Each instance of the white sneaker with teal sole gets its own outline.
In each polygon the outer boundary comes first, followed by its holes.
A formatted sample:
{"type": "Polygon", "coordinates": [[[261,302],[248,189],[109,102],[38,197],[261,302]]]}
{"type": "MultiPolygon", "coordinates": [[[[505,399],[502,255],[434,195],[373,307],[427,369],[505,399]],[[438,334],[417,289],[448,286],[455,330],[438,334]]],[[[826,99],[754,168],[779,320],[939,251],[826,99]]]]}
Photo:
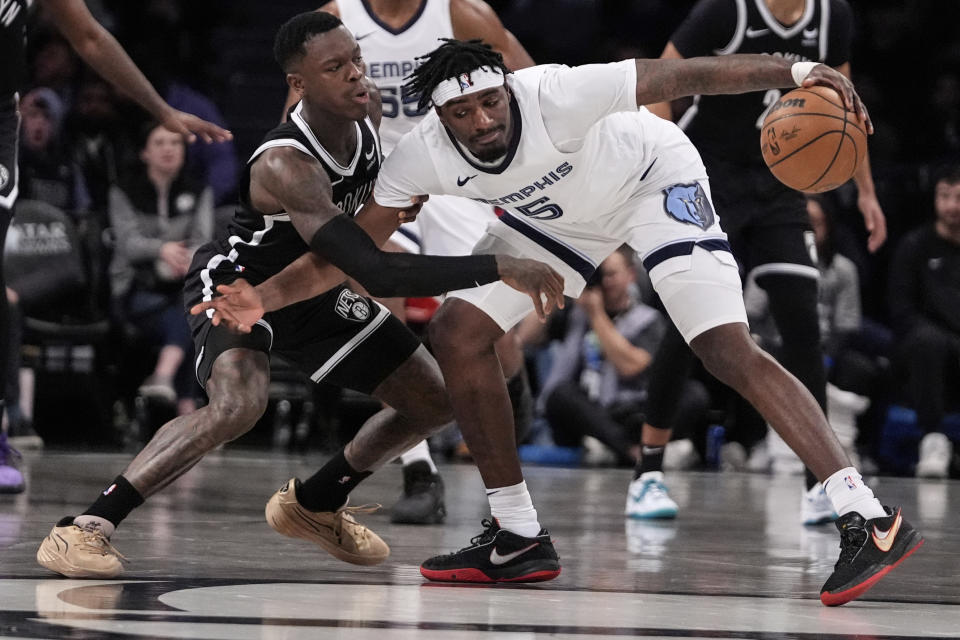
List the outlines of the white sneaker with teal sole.
{"type": "Polygon", "coordinates": [[[626,502],[625,513],[626,517],[641,519],[670,519],[675,517],[678,511],[678,505],[670,497],[663,481],[664,475],[659,470],[645,473],[630,483],[626,502]]]}
{"type": "Polygon", "coordinates": [[[823,524],[835,521],[839,518],[830,499],[827,495],[822,484],[818,482],[809,490],[804,492],[801,503],[801,511],[802,523],[807,526],[823,524]]]}

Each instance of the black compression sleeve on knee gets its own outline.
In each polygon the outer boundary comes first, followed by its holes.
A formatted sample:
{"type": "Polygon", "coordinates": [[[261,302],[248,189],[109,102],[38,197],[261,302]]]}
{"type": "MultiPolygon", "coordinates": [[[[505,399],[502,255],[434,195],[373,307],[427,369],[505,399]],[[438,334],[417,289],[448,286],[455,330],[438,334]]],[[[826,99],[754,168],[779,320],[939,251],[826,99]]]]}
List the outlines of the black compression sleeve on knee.
{"type": "Polygon", "coordinates": [[[432,296],[455,290],[473,287],[496,281],[499,277],[495,256],[489,255],[445,257],[386,252],[379,250],[370,237],[351,219],[345,215],[338,215],[324,225],[315,233],[310,242],[310,249],[324,258],[358,281],[371,295],[380,297],[415,296],[432,296]]]}

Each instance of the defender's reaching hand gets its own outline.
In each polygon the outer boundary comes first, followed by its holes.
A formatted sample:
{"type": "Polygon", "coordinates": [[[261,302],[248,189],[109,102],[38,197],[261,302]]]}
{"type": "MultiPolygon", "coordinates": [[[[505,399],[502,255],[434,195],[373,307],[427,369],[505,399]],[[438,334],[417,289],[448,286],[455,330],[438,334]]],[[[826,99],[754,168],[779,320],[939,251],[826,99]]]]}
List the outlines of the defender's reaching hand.
{"type": "Polygon", "coordinates": [[[527,294],[532,298],[536,312],[541,321],[546,321],[546,315],[556,308],[562,308],[564,304],[563,292],[564,288],[563,277],[546,264],[534,260],[517,258],[504,255],[496,255],[498,272],[502,281],[513,288],[527,294]]]}
{"type": "Polygon", "coordinates": [[[194,305],[190,310],[191,315],[198,315],[212,309],[214,313],[211,320],[214,326],[219,326],[222,322],[228,329],[241,333],[250,333],[254,324],[264,316],[264,307],[260,296],[256,289],[243,279],[238,279],[229,285],[218,285],[216,289],[220,296],[194,305]]]}

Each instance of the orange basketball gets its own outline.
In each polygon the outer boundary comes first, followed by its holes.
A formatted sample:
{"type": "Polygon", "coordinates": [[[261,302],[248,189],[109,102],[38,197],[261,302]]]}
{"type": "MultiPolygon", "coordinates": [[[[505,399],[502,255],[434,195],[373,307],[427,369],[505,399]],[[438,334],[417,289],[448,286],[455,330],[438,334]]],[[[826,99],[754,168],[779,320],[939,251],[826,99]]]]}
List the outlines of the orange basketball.
{"type": "Polygon", "coordinates": [[[831,89],[819,86],[798,88],[782,96],[769,111],[761,129],[761,152],[765,162],[775,177],[788,186],[799,191],[815,193],[831,190],[849,181],[867,153],[867,145],[865,127],[855,114],[846,110],[839,95],[831,89]]]}

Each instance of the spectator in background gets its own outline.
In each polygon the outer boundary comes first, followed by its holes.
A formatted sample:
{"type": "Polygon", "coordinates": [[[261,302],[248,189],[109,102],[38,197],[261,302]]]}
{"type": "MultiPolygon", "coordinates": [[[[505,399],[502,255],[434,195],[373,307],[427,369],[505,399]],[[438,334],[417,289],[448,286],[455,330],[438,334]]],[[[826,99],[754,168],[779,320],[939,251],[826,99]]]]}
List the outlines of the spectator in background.
{"type": "Polygon", "coordinates": [[[934,197],[935,221],[907,234],[898,246],[892,263],[888,301],[897,336],[900,361],[905,370],[910,401],[917,414],[918,424],[926,433],[920,444],[916,476],[944,478],[948,476],[953,447],[948,437],[939,431],[947,404],[960,400],[956,381],[960,372],[960,166],[954,165],[944,170],[936,182],[934,197]]]}
{"type": "Polygon", "coordinates": [[[39,29],[30,41],[30,83],[34,86],[47,87],[55,92],[68,109],[72,104],[77,80],[81,68],[79,59],[66,38],[51,25],[39,29]]]}
{"type": "Polygon", "coordinates": [[[89,207],[90,199],[83,177],[77,166],[67,155],[61,141],[60,133],[65,114],[63,103],[54,91],[48,88],[39,87],[30,90],[20,102],[21,120],[20,193],[21,198],[43,201],[68,213],[75,219],[89,207]]]}
{"type": "MultiPolygon", "coordinates": [[[[238,179],[238,162],[235,148],[232,139],[208,145],[193,145],[187,151],[187,157],[190,167],[199,171],[211,188],[215,205],[233,202],[236,198],[236,191],[238,179]]],[[[225,120],[217,107],[211,99],[185,84],[172,80],[166,81],[159,77],[156,81],[158,89],[170,105],[180,110],[200,117],[221,126],[226,126],[225,120]]]]}
{"type": "MultiPolygon", "coordinates": [[[[585,434],[594,437],[612,450],[619,464],[630,467],[635,463],[646,394],[646,372],[667,325],[661,313],[637,301],[633,250],[624,246],[601,263],[597,272],[598,280],[585,290],[570,313],[565,335],[541,394],[540,403],[553,430],[555,443],[564,446],[579,446],[585,434]]],[[[698,388],[685,393],[677,421],[691,422],[706,409],[705,392],[698,388]]],[[[651,476],[650,481],[654,484],[659,480],[651,476]]]]}
{"type": "MultiPolygon", "coordinates": [[[[46,11],[51,22],[70,46],[83,60],[171,130],[186,135],[192,142],[198,134],[207,142],[232,138],[229,132],[189,114],[177,111],[164,102],[114,39],[92,16],[82,0],[25,0],[5,5],[3,27],[0,31],[0,48],[5,56],[0,75],[0,241],[4,240],[12,218],[12,209],[19,193],[18,172],[8,169],[18,165],[19,112],[18,97],[26,65],[27,23],[31,8],[35,5],[46,11]]],[[[18,492],[23,490],[23,475],[12,465],[6,438],[6,429],[0,429],[0,491],[18,492]]],[[[0,298],[0,389],[4,389],[9,352],[7,341],[9,330],[6,296],[0,298]]],[[[0,267],[0,285],[6,290],[3,269],[0,267]]]]}
{"type": "MultiPolygon", "coordinates": [[[[173,107],[225,127],[224,117],[214,102],[206,93],[208,85],[202,84],[197,69],[211,56],[203,50],[206,45],[201,41],[205,18],[203,9],[165,0],[151,0],[132,10],[126,7],[127,17],[135,20],[136,24],[127,24],[125,29],[131,55],[165,100],[173,107]]],[[[239,162],[233,142],[228,140],[217,144],[191,146],[187,151],[187,168],[212,187],[215,205],[235,204],[239,162]]]]}
{"type": "Polygon", "coordinates": [[[120,102],[113,88],[108,82],[91,72],[81,79],[73,107],[68,113],[64,128],[68,152],[82,173],[90,198],[90,209],[95,213],[106,215],[109,188],[127,178],[125,172],[137,164],[135,144],[120,108],[120,102]]]}
{"type": "Polygon", "coordinates": [[[195,248],[213,237],[213,197],[211,189],[183,171],[185,158],[185,145],[183,136],[170,132],[155,122],[147,125],[140,156],[144,167],[122,186],[110,188],[109,216],[117,238],[111,270],[113,295],[119,304],[122,317],[142,330],[161,346],[156,366],[140,388],[140,394],[177,402],[180,414],[193,411],[191,365],[188,353],[192,347],[191,333],[183,313],[182,286],[195,248]]]}

